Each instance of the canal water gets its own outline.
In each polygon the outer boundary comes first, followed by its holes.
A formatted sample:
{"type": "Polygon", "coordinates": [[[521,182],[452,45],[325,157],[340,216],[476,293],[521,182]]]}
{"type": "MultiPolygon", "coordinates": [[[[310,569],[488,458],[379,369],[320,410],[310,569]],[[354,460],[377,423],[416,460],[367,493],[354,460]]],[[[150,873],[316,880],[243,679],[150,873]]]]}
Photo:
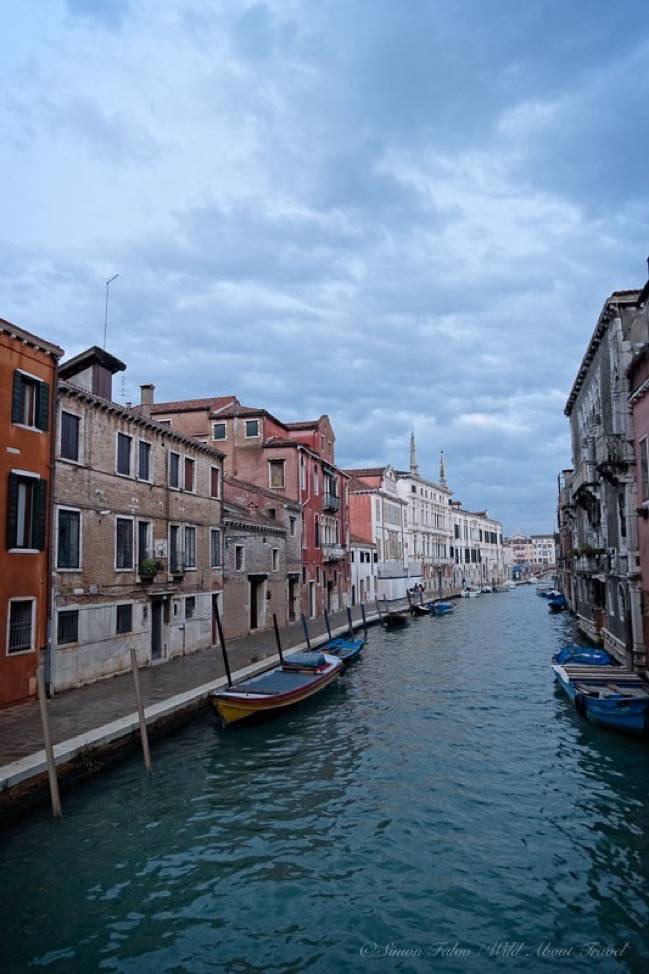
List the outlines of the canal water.
{"type": "Polygon", "coordinates": [[[548,662],[551,653],[576,636],[570,618],[551,615],[530,586],[512,591],[460,602],[453,617],[416,619],[406,631],[390,634],[371,628],[364,658],[330,689],[292,714],[260,726],[221,731],[207,715],[154,747],[154,772],[147,777],[137,757],[64,797],[65,820],[53,824],[44,810],[4,834],[1,849],[0,971],[6,972],[207,972],[468,971],[649,971],[649,747],[586,725],[553,689],[548,662]]]}

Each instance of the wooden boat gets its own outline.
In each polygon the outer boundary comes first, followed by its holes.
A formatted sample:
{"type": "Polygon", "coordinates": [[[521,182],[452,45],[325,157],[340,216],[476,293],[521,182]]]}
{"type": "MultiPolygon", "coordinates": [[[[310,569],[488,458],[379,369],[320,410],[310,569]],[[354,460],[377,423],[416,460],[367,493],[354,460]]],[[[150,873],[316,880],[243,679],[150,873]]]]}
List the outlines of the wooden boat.
{"type": "Polygon", "coordinates": [[[406,612],[388,611],[383,614],[382,621],[385,627],[390,629],[395,628],[402,628],[408,625],[410,621],[406,612]]]}
{"type": "Polygon", "coordinates": [[[568,602],[565,596],[561,593],[557,592],[553,592],[548,597],[548,607],[550,612],[561,612],[568,609],[568,602]]]}
{"type": "Polygon", "coordinates": [[[335,656],[341,660],[345,666],[357,659],[365,644],[365,639],[354,639],[350,637],[336,637],[327,642],[322,648],[322,651],[330,655],[335,656]]]}
{"type": "Polygon", "coordinates": [[[429,605],[411,604],[410,609],[411,613],[416,616],[425,616],[430,615],[431,611],[429,605]]]}
{"type": "Polygon", "coordinates": [[[431,613],[436,616],[441,616],[452,613],[455,607],[453,602],[438,602],[431,604],[431,613]]]}
{"type": "Polygon", "coordinates": [[[474,598],[479,597],[481,593],[479,589],[474,587],[466,587],[461,594],[463,598],[474,598]]]}
{"type": "Polygon", "coordinates": [[[323,689],[339,676],[343,665],[342,660],[336,656],[316,651],[309,651],[286,657],[283,665],[212,693],[211,700],[225,725],[254,717],[272,716],[312,696],[323,689]]]}
{"type": "Polygon", "coordinates": [[[541,584],[536,586],[536,594],[541,597],[548,598],[553,591],[554,591],[552,585],[548,584],[541,584]]]}
{"type": "Polygon", "coordinates": [[[638,676],[621,667],[554,664],[552,668],[558,685],[573,703],[578,714],[603,727],[637,735],[644,735],[649,729],[649,685],[638,676]]]}

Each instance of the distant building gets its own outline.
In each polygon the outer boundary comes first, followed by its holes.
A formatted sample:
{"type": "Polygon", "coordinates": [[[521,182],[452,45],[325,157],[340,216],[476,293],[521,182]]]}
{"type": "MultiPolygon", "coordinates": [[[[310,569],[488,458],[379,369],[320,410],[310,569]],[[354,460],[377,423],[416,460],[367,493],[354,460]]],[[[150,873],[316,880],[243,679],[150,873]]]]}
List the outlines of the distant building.
{"type": "Polygon", "coordinates": [[[63,352],[61,348],[0,318],[0,426],[2,445],[0,456],[0,500],[2,540],[0,544],[0,632],[3,644],[0,653],[0,706],[17,702],[35,695],[39,655],[46,649],[49,600],[51,502],[54,438],[54,397],[57,362],[63,352]]]}
{"type": "Polygon", "coordinates": [[[49,660],[52,686],[59,690],[88,683],[130,668],[130,647],[134,646],[140,663],[155,663],[211,645],[216,641],[216,607],[222,611],[223,563],[222,514],[223,455],[216,449],[156,422],[145,411],[137,412],[112,401],[112,376],[126,365],[102,349],[93,347],[60,366],[58,392],[53,570],[53,651],[49,660]]]}
{"type": "Polygon", "coordinates": [[[352,534],[350,544],[351,590],[351,605],[373,602],[376,598],[376,581],[378,557],[375,544],[356,537],[352,534]]]}
{"type": "Polygon", "coordinates": [[[531,535],[532,551],[532,564],[537,568],[542,570],[555,566],[556,561],[555,552],[555,538],[554,534],[540,534],[538,535],[531,535]]]}
{"type": "Polygon", "coordinates": [[[456,588],[493,586],[502,584],[507,578],[503,549],[502,526],[500,522],[490,517],[486,511],[471,512],[464,509],[459,501],[451,501],[453,523],[453,549],[455,565],[454,570],[456,588]]]}

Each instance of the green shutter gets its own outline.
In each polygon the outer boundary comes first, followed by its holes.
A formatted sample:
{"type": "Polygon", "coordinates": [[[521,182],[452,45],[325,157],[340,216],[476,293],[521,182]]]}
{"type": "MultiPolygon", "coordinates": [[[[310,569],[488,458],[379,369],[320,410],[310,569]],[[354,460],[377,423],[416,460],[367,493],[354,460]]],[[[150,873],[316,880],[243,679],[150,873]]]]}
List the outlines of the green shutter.
{"type": "Polygon", "coordinates": [[[6,547],[8,549],[16,548],[17,543],[17,528],[18,506],[18,486],[19,480],[18,476],[10,473],[9,478],[7,505],[6,547]]]}
{"type": "Polygon", "coordinates": [[[24,385],[22,377],[18,371],[14,371],[13,386],[12,413],[12,423],[22,423],[24,412],[24,385]]]}
{"type": "Polygon", "coordinates": [[[49,387],[48,383],[40,382],[37,388],[37,426],[40,430],[47,431],[49,426],[49,387]]]}
{"type": "Polygon", "coordinates": [[[32,547],[40,551],[44,550],[45,546],[46,515],[47,509],[47,481],[41,479],[34,482],[34,494],[32,520],[32,547]]]}

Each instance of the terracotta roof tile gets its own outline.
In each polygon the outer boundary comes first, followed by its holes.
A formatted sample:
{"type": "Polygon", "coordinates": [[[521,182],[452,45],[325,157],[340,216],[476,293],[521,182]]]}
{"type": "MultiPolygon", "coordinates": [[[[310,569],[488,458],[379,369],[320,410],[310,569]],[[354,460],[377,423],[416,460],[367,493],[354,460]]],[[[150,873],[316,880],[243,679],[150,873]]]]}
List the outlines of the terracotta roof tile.
{"type": "MultiPolygon", "coordinates": [[[[202,410],[208,409],[215,410],[236,401],[235,396],[225,396],[223,397],[213,397],[197,399],[154,403],[151,407],[152,414],[163,414],[168,412],[202,410]]],[[[137,405],[136,409],[141,408],[137,405]]]]}

